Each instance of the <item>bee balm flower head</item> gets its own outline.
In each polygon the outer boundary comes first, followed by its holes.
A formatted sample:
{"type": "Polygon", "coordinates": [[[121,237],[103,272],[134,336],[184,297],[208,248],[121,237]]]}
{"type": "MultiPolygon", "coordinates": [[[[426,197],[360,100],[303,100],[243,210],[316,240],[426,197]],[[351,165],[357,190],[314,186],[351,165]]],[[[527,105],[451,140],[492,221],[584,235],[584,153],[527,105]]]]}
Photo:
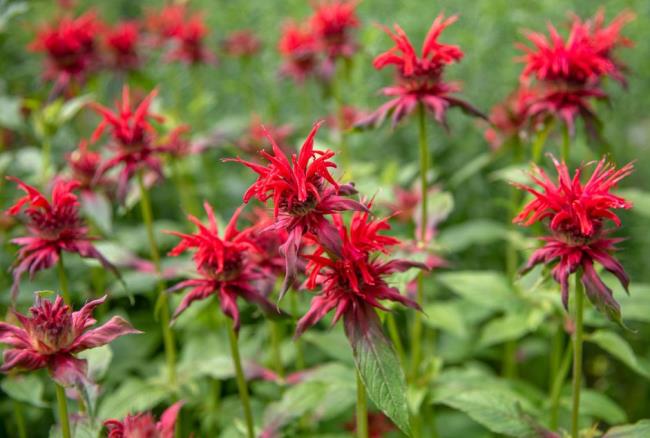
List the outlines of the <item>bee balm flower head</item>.
{"type": "Polygon", "coordinates": [[[132,415],[128,415],[121,421],[114,419],[105,421],[104,424],[108,431],[108,438],[174,438],[176,424],[179,412],[184,402],[177,402],[164,411],[160,417],[160,421],[156,422],[152,414],[149,412],[132,415]]]}

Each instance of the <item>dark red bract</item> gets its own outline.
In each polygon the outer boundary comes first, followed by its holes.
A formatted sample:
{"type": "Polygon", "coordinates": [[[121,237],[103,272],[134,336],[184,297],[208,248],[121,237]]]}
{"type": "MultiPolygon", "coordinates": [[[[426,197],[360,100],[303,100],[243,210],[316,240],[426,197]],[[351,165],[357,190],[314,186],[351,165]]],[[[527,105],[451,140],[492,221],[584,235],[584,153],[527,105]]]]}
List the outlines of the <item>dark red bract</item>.
{"type": "Polygon", "coordinates": [[[395,126],[401,119],[410,114],[420,105],[433,113],[436,120],[446,126],[446,112],[449,107],[458,107],[473,115],[484,117],[480,112],[468,103],[454,96],[460,89],[459,85],[443,81],[444,67],[462,60],[463,53],[458,46],[439,43],[438,39],[443,30],[457,20],[457,15],[446,18],[441,14],[434,21],[424,41],[421,54],[417,54],[406,34],[396,23],[393,32],[385,28],[386,33],[394,40],[395,46],[386,52],[377,56],[372,64],[378,70],[391,65],[396,69],[397,78],[396,85],[382,89],[382,94],[393,98],[380,107],[371,115],[358,123],[358,126],[379,125],[392,113],[392,125],[395,126]]]}
{"type": "Polygon", "coordinates": [[[108,431],[108,438],[174,438],[176,424],[179,412],[183,405],[183,402],[176,402],[161,414],[160,421],[156,422],[153,416],[150,412],[128,415],[121,421],[114,419],[105,421],[104,425],[108,431]]]}
{"type": "Polygon", "coordinates": [[[581,278],[589,298],[597,307],[613,320],[620,321],[620,311],[618,303],[614,300],[611,290],[605,285],[594,270],[593,263],[597,262],[617,277],[627,290],[629,280],[621,264],[611,256],[617,242],[621,240],[607,237],[611,230],[605,229],[605,222],[611,222],[616,228],[622,224],[613,209],[631,209],[631,203],[609,192],[634,169],[630,163],[620,169],[602,159],[597,164],[589,180],[583,184],[580,179],[583,170],[579,168],[571,179],[566,164],[553,160],[559,176],[557,184],[552,181],[543,170],[535,167],[531,177],[541,190],[518,184],[516,186],[531,193],[535,199],[528,203],[521,212],[513,221],[528,226],[536,222],[547,221],[552,236],[542,238],[546,243],[543,247],[535,251],[526,265],[527,270],[540,263],[550,264],[559,259],[558,263],[553,269],[553,277],[561,284],[563,304],[567,307],[569,290],[568,279],[570,274],[582,268],[583,274],[581,278]]]}
{"type": "Polygon", "coordinates": [[[6,211],[10,215],[17,215],[26,205],[25,212],[28,218],[27,227],[29,235],[12,239],[12,243],[22,246],[12,268],[13,274],[12,295],[15,299],[23,272],[29,272],[31,278],[39,270],[48,269],[57,263],[63,251],[76,253],[83,257],[95,258],[107,269],[118,275],[116,268],[92,245],[92,238],[88,236],[88,230],[84,222],[79,216],[79,202],[73,191],[79,187],[79,183],[75,181],[56,180],[52,189],[51,200],[49,200],[35,188],[13,177],[6,178],[14,182],[27,194],[6,211]]]}
{"type": "Polygon", "coordinates": [[[195,216],[189,215],[189,220],[199,228],[195,234],[187,234],[176,232],[168,232],[181,238],[181,242],[170,251],[169,255],[177,256],[191,249],[194,253],[193,258],[199,278],[182,281],[169,290],[173,292],[187,288],[191,288],[190,292],[185,296],[174,313],[174,317],[178,316],[194,301],[204,299],[214,295],[218,297],[221,310],[234,321],[235,327],[239,328],[239,312],[236,299],[240,297],[247,301],[258,304],[268,315],[278,315],[279,311],[268,299],[255,288],[255,283],[266,276],[266,272],[256,265],[253,254],[259,252],[252,234],[254,229],[237,230],[236,223],[241,212],[241,208],[234,213],[224,232],[223,237],[219,236],[217,221],[210,205],[205,202],[204,207],[208,217],[208,225],[203,225],[195,216]]]}
{"type": "Polygon", "coordinates": [[[356,193],[352,185],[338,185],[328,170],[337,166],[330,159],[335,155],[331,150],[321,151],[314,149],[314,138],[321,123],[315,125],[298,154],[292,154],[290,160],[271,137],[273,155],[262,150],[259,154],[269,162],[266,166],[238,158],[230,161],[240,162],[258,174],[258,180],[248,188],[243,198],[244,203],[248,203],[253,197],[264,203],[272,198],[274,206],[275,229],[285,229],[289,234],[281,249],[286,259],[286,273],[285,282],[282,289],[283,294],[294,280],[296,273],[297,259],[303,236],[308,233],[315,235],[317,240],[331,251],[338,254],[341,249],[338,233],[324,216],[340,211],[351,210],[366,210],[365,206],[358,202],[341,196],[356,193]]]}
{"type": "Polygon", "coordinates": [[[13,312],[19,323],[19,327],[5,322],[0,322],[0,342],[11,347],[4,351],[4,361],[0,371],[5,373],[13,369],[25,371],[31,371],[47,367],[53,378],[61,384],[66,385],[79,384],[87,379],[86,372],[87,365],[86,360],[77,358],[75,354],[85,350],[102,346],[123,335],[141,333],[119,316],[114,316],[105,324],[97,328],[88,330],[96,321],[92,316],[94,309],[105,301],[105,297],[91,301],[74,313],[61,297],[57,296],[54,302],[37,297],[35,305],[29,309],[32,316],[26,316],[18,312],[13,312]]]}

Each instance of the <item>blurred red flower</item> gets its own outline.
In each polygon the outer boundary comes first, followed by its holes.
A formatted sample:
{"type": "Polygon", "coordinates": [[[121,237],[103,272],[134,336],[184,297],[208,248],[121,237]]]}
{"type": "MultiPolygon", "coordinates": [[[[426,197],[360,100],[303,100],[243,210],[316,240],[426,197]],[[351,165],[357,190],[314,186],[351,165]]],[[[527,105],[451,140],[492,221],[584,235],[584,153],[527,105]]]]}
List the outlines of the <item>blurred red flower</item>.
{"type": "Polygon", "coordinates": [[[136,21],[125,21],[119,23],[113,27],[106,30],[104,36],[104,40],[110,56],[109,65],[116,70],[133,70],[139,67],[141,61],[138,54],[138,48],[140,36],[139,25],[136,21]]]}
{"type": "Polygon", "coordinates": [[[270,136],[273,149],[273,155],[265,151],[259,153],[270,163],[266,166],[238,158],[226,160],[240,162],[258,174],[258,180],[244,193],[243,202],[247,203],[254,197],[263,203],[273,198],[274,208],[275,230],[284,229],[289,233],[287,239],[280,248],[285,258],[286,275],[281,294],[282,296],[294,280],[297,273],[297,260],[303,236],[308,233],[313,234],[322,245],[338,255],[341,250],[341,243],[336,230],[325,216],[339,211],[352,210],[366,210],[365,206],[358,202],[341,196],[356,193],[352,185],[339,185],[328,171],[336,166],[330,159],[335,155],[331,150],[322,151],[314,149],[314,138],[321,123],[316,123],[297,155],[292,153],[290,160],[270,136]]]}
{"type": "Polygon", "coordinates": [[[373,307],[388,311],[379,300],[388,300],[398,302],[409,307],[420,309],[416,302],[400,294],[399,290],[388,285],[384,277],[397,272],[402,272],[414,267],[427,269],[425,265],[411,261],[395,259],[386,261],[377,257],[379,253],[389,254],[388,247],[398,244],[400,240],[379,233],[390,228],[387,219],[377,220],[369,220],[369,212],[354,212],[348,231],[340,215],[334,215],[333,220],[342,242],[342,248],[339,254],[333,253],[320,243],[312,254],[305,256],[308,260],[306,288],[312,290],[320,286],[322,292],[313,298],[308,312],[299,320],[296,330],[296,336],[301,335],[305,330],[318,322],[331,310],[336,309],[332,323],[335,324],[343,315],[347,331],[349,326],[360,327],[364,331],[371,322],[367,319],[374,314],[373,307]]]}
{"type": "Polygon", "coordinates": [[[164,411],[160,417],[160,421],[156,422],[152,414],[149,412],[132,415],[128,415],[121,421],[114,419],[106,420],[104,424],[108,431],[108,438],[174,438],[176,424],[179,412],[183,405],[183,402],[176,402],[164,411]]]}
{"type": "Polygon", "coordinates": [[[434,21],[424,41],[421,56],[417,54],[406,34],[400,26],[394,25],[394,33],[387,28],[383,28],[395,43],[395,47],[376,57],[372,65],[378,70],[390,65],[396,69],[397,81],[394,86],[383,88],[382,95],[393,97],[390,101],[381,106],[371,115],[358,123],[358,126],[380,125],[388,115],[392,113],[392,125],[395,126],[400,120],[414,111],[420,104],[433,113],[436,120],[446,127],[446,112],[449,107],[458,107],[473,115],[483,117],[482,113],[468,103],[452,95],[461,89],[458,84],[443,81],[444,68],[463,59],[463,53],[458,46],[439,43],[438,39],[443,30],[457,20],[457,16],[445,17],[441,14],[434,21]]]}
{"type": "Polygon", "coordinates": [[[271,149],[271,143],[268,138],[272,138],[285,153],[290,153],[292,149],[288,141],[294,130],[291,124],[276,125],[269,123],[263,123],[259,116],[254,114],[251,118],[247,131],[240,139],[235,142],[235,146],[244,152],[253,156],[257,156],[262,149],[270,153],[271,149]]]}
{"type": "Polygon", "coordinates": [[[62,296],[57,296],[54,302],[37,297],[35,305],[29,309],[32,316],[26,316],[16,311],[12,312],[18,320],[19,326],[0,321],[0,342],[11,346],[4,353],[4,361],[0,371],[5,373],[13,369],[31,371],[47,367],[52,377],[60,384],[67,385],[79,384],[87,380],[87,360],[75,357],[76,353],[104,345],[123,335],[141,333],[120,316],[114,316],[104,325],[88,330],[96,321],[92,316],[94,309],[105,301],[106,296],[89,302],[78,311],[74,312],[63,301],[62,296]]]}
{"type": "Polygon", "coordinates": [[[38,31],[35,39],[30,46],[32,50],[46,53],[47,59],[44,75],[46,79],[57,81],[55,88],[65,88],[72,81],[82,82],[87,74],[97,66],[98,54],[96,44],[96,37],[102,26],[95,12],[90,11],[76,18],[72,18],[64,15],[59,21],[43,27],[38,31]]]}
{"type": "Polygon", "coordinates": [[[614,299],[611,291],[602,281],[594,269],[593,263],[597,262],[617,277],[627,290],[629,279],[622,266],[610,253],[616,249],[615,244],[622,240],[607,237],[611,231],[604,227],[606,221],[611,221],[616,228],[622,224],[613,209],[628,209],[632,207],[631,203],[609,192],[620,180],[629,175],[633,169],[631,162],[618,170],[604,159],[598,162],[589,180],[585,183],[581,183],[582,168],[577,169],[572,179],[565,163],[552,160],[558,173],[558,183],[554,183],[542,169],[535,167],[531,175],[532,179],[541,190],[520,184],[514,185],[531,193],[534,197],[512,221],[527,226],[547,220],[552,236],[544,237],[545,245],[533,253],[524,270],[528,270],[540,263],[549,264],[559,258],[559,262],[552,270],[554,279],[561,284],[563,304],[567,307],[569,290],[568,277],[579,269],[583,270],[582,281],[591,302],[612,319],[618,321],[620,317],[619,305],[614,299]]]}
{"type": "Polygon", "coordinates": [[[537,89],[521,85],[515,92],[510,95],[503,101],[494,106],[490,112],[489,117],[490,127],[486,129],[484,135],[493,150],[497,150],[505,143],[514,139],[525,138],[529,135],[529,131],[534,128],[536,122],[535,117],[529,117],[529,113],[531,105],[537,97],[538,93],[537,89]]]}
{"type": "Polygon", "coordinates": [[[343,0],[321,0],[313,5],[313,13],[309,20],[309,24],[315,35],[321,48],[329,59],[334,59],[338,57],[348,58],[353,55],[357,48],[357,44],[353,41],[351,33],[353,29],[359,27],[359,20],[356,14],[357,1],[343,0]]]}
{"type": "Polygon", "coordinates": [[[234,213],[224,232],[223,237],[219,237],[218,226],[212,207],[206,202],[204,207],[208,217],[208,224],[204,225],[195,217],[189,214],[188,219],[199,228],[195,234],[188,234],[170,231],[167,233],[180,237],[182,241],[168,253],[172,256],[177,256],[189,250],[194,250],[193,258],[199,278],[190,279],[181,282],[169,289],[170,293],[191,287],[190,292],[185,296],[175,311],[173,317],[177,317],[194,301],[204,299],[214,295],[218,296],[221,309],[225,315],[233,319],[235,328],[239,328],[239,312],[236,299],[240,297],[249,302],[258,304],[269,316],[280,314],[278,308],[255,288],[255,282],[263,278],[267,274],[254,263],[253,254],[259,251],[252,235],[254,229],[237,230],[236,223],[241,211],[241,207],[234,213]]]}
{"type": "Polygon", "coordinates": [[[77,181],[67,181],[59,179],[54,182],[50,201],[34,187],[28,185],[14,177],[6,177],[15,183],[27,194],[6,211],[10,215],[17,215],[25,205],[25,213],[29,219],[27,223],[28,236],[14,238],[11,242],[21,246],[16,259],[12,268],[13,276],[12,297],[18,293],[20,280],[23,273],[28,272],[32,276],[38,271],[52,267],[58,262],[62,251],[76,253],[82,257],[95,258],[107,269],[119,276],[116,269],[91,243],[93,238],[88,236],[88,230],[83,221],[79,216],[79,203],[73,191],[80,186],[77,181]]]}
{"type": "Polygon", "coordinates": [[[279,53],[285,59],[280,70],[281,74],[290,77],[297,82],[302,82],[310,75],[318,73],[318,63],[319,65],[317,39],[312,30],[304,26],[301,26],[292,21],[289,21],[284,24],[278,46],[279,53]]]}
{"type": "Polygon", "coordinates": [[[111,169],[119,166],[123,167],[118,176],[118,199],[125,200],[129,182],[138,170],[144,169],[152,172],[158,177],[162,178],[162,170],[160,161],[157,155],[161,151],[155,145],[155,130],[152,125],[152,121],[163,121],[162,117],[149,111],[153,98],[157,95],[157,90],[153,91],[141,101],[137,107],[132,108],[129,87],[125,86],[122,92],[122,102],[116,102],[117,110],[114,111],[99,104],[94,103],[90,106],[104,118],[92,134],[92,142],[97,141],[108,127],[111,131],[111,141],[109,146],[115,154],[103,163],[98,172],[99,177],[111,169]]]}
{"type": "Polygon", "coordinates": [[[158,40],[155,42],[159,44],[164,43],[180,34],[187,12],[185,3],[171,3],[158,10],[149,10],[146,16],[146,25],[149,31],[156,35],[158,40]]]}
{"type": "Polygon", "coordinates": [[[222,50],[228,55],[234,57],[250,57],[258,53],[261,49],[262,43],[253,31],[248,29],[243,29],[230,33],[222,43],[222,50]]]}

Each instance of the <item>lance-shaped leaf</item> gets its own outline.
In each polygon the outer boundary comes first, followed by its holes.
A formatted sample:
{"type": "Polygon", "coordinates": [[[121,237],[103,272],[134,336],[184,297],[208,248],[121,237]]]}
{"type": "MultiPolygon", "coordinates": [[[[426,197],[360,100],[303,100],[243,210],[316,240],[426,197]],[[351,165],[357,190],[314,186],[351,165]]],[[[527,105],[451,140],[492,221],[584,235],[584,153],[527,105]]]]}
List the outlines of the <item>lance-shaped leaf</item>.
{"type": "Polygon", "coordinates": [[[361,304],[356,306],[354,316],[347,313],[344,318],[346,334],[351,344],[356,365],[368,395],[375,405],[385,413],[400,429],[408,435],[410,431],[408,407],[406,397],[407,388],[402,368],[390,342],[381,330],[381,324],[375,310],[370,306],[361,304]]]}

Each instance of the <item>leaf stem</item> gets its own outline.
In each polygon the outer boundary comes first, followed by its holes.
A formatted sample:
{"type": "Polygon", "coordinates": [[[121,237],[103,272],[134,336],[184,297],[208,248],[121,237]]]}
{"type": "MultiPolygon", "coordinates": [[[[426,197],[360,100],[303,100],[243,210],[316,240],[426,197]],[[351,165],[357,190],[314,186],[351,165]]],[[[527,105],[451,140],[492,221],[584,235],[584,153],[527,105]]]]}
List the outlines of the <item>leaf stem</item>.
{"type": "Polygon", "coordinates": [[[248,438],[254,438],[254,426],[249,394],[245,377],[242,366],[238,345],[238,341],[234,326],[234,322],[228,317],[228,330],[232,359],[236,374],[236,379],[240,398],[244,414],[248,438]]]}
{"type": "MultiPolygon", "coordinates": [[[[568,342],[563,356],[553,380],[549,397],[551,401],[550,410],[550,421],[549,423],[551,431],[556,431],[558,426],[558,415],[560,402],[560,398],[562,387],[568,373],[571,362],[572,354],[573,350],[571,342],[568,342]]],[[[560,340],[559,347],[561,347],[561,338],[560,340]]]]}
{"type": "Polygon", "coordinates": [[[23,410],[22,402],[15,400],[13,401],[14,413],[14,418],[15,420],[19,438],[27,438],[25,419],[24,417],[23,410]]]}
{"type": "Polygon", "coordinates": [[[403,345],[400,337],[398,328],[395,319],[394,315],[391,311],[386,314],[386,321],[388,329],[389,335],[394,346],[399,359],[403,367],[406,365],[406,359],[403,345]]]}
{"type": "Polygon", "coordinates": [[[155,268],[158,279],[158,296],[154,312],[156,317],[159,311],[167,366],[169,383],[172,387],[176,387],[176,353],[174,337],[170,325],[170,321],[168,295],[165,290],[166,288],[162,276],[159,251],[156,243],[153,225],[153,216],[150,198],[144,183],[143,172],[139,171],[137,175],[141,198],[140,201],[141,211],[146,230],[150,248],[151,258],[155,268]]]}
{"type": "Polygon", "coordinates": [[[66,304],[71,304],[71,300],[69,288],[69,284],[65,269],[63,258],[63,254],[61,253],[58,260],[57,265],[57,269],[59,280],[60,287],[63,298],[66,304]]]}
{"type": "Polygon", "coordinates": [[[268,320],[269,332],[270,332],[271,352],[271,360],[274,371],[278,374],[279,378],[284,376],[284,370],[282,360],[281,348],[282,332],[282,327],[280,322],[271,320],[268,320]]]}
{"type": "Polygon", "coordinates": [[[62,437],[65,438],[71,438],[71,432],[66,399],[65,391],[62,386],[55,382],[55,387],[59,417],[59,421],[61,425],[62,437]]]}
{"type": "Polygon", "coordinates": [[[357,369],[356,376],[357,393],[356,416],[356,430],[358,438],[368,438],[368,418],[367,407],[366,390],[359,372],[357,369]]]}
{"type": "Polygon", "coordinates": [[[562,127],[562,142],[561,157],[564,162],[568,163],[570,156],[570,139],[569,128],[565,123],[562,127]]]}
{"type": "MultiPolygon", "coordinates": [[[[305,366],[304,351],[301,337],[295,339],[293,343],[296,349],[296,369],[299,370],[304,369],[305,366]]],[[[296,323],[298,319],[298,299],[297,294],[294,292],[289,294],[290,298],[290,304],[292,317],[296,323]]]]}
{"type": "Polygon", "coordinates": [[[189,178],[187,178],[183,164],[179,158],[175,157],[170,157],[169,161],[171,165],[173,178],[182,208],[186,214],[188,213],[194,215],[198,214],[199,210],[195,195],[196,193],[195,187],[193,181],[189,178]]]}
{"type": "Polygon", "coordinates": [[[580,397],[582,378],[582,357],[583,335],[583,321],[584,299],[584,293],[581,281],[582,274],[579,270],[575,275],[575,325],[573,355],[573,386],[572,417],[571,429],[573,438],[579,438],[579,419],[580,397]]]}

